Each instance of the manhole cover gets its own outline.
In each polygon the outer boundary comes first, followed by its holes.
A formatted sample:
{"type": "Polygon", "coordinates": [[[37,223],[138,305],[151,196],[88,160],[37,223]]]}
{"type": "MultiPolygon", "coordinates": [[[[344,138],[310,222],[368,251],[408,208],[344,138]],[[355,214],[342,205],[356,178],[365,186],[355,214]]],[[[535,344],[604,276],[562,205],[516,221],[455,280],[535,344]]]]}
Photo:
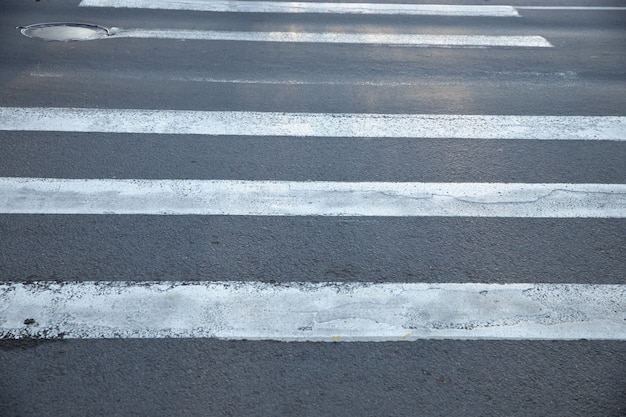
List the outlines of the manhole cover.
{"type": "Polygon", "coordinates": [[[81,23],[42,23],[40,24],[35,24],[23,27],[18,27],[23,35],[32,38],[42,39],[48,41],[76,41],[91,40],[103,38],[109,35],[109,29],[98,25],[81,23]]]}

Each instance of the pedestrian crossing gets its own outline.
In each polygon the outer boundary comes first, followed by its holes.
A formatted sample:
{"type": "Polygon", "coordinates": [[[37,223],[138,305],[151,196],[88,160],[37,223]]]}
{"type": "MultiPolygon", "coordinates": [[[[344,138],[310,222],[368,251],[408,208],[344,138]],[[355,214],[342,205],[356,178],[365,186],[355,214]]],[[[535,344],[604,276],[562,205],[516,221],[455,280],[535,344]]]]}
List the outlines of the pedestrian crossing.
{"type": "MultiPolygon", "coordinates": [[[[113,338],[152,338],[163,337],[298,341],[410,341],[433,338],[466,339],[626,340],[624,285],[567,284],[546,286],[541,280],[507,285],[454,283],[359,284],[349,281],[314,284],[318,277],[302,276],[280,286],[257,281],[223,282],[218,278],[198,284],[164,281],[95,283],[91,280],[56,285],[46,281],[9,281],[0,285],[1,338],[113,338]],[[97,322],[96,317],[118,318],[97,322]],[[139,298],[145,303],[135,310],[139,298]]],[[[156,179],[0,177],[0,211],[3,215],[84,216],[188,216],[347,217],[357,221],[364,218],[484,218],[615,220],[626,218],[626,183],[395,182],[177,179],[174,171],[171,178],[156,179]]],[[[280,138],[309,138],[355,139],[474,140],[489,146],[491,141],[582,141],[594,144],[626,141],[626,116],[369,113],[309,113],[305,112],[169,110],[159,102],[154,108],[0,107],[0,131],[92,134],[199,135],[209,141],[215,137],[256,137],[268,142],[280,138]]],[[[381,45],[429,47],[556,48],[548,39],[537,35],[502,35],[416,34],[222,31],[126,28],[111,28],[110,39],[190,40],[208,42],[246,42],[381,45]]],[[[247,1],[81,0],[81,8],[138,8],[227,13],[315,14],[521,18],[516,7],[398,4],[247,1]]]]}
{"type": "MultiPolygon", "coordinates": [[[[450,34],[444,35],[422,34],[354,33],[326,32],[322,33],[297,31],[281,32],[214,31],[163,29],[122,28],[113,27],[108,29],[106,39],[129,38],[153,39],[263,42],[314,43],[409,46],[414,47],[438,47],[455,48],[460,47],[477,48],[500,47],[551,48],[551,43],[541,36],[489,35],[470,35],[450,34]]],[[[189,10],[203,12],[272,13],[290,14],[295,13],[369,14],[382,15],[501,17],[512,17],[520,16],[512,6],[471,5],[404,4],[382,3],[340,3],[251,1],[220,1],[186,0],[182,2],[172,2],[167,0],[153,1],[138,0],[125,2],[114,0],[83,0],[78,6],[89,7],[189,10]]]]}

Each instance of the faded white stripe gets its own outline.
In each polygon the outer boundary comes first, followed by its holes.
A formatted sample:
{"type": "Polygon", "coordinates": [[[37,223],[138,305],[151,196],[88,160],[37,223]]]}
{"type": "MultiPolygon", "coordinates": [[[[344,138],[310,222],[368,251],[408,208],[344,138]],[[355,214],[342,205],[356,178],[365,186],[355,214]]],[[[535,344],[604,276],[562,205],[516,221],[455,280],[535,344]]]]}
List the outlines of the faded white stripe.
{"type": "Polygon", "coordinates": [[[217,12],[272,13],[323,13],[346,14],[375,14],[398,15],[429,15],[452,16],[483,16],[504,17],[519,16],[514,7],[508,6],[468,5],[439,5],[380,3],[298,2],[258,1],[213,0],[179,0],[175,1],[167,0],[82,0],[79,6],[86,7],[141,8],[150,9],[185,10],[217,12]]]}
{"type": "Polygon", "coordinates": [[[110,35],[105,39],[126,38],[140,38],[188,40],[238,41],[261,42],[319,43],[392,45],[427,47],[553,47],[546,39],[540,36],[492,36],[470,35],[429,35],[405,34],[330,33],[292,32],[250,32],[186,30],[111,28],[110,35]]]}
{"type": "Polygon", "coordinates": [[[300,341],[410,341],[420,339],[536,339],[559,340],[584,339],[626,340],[626,285],[550,284],[446,284],[293,283],[278,285],[256,282],[64,282],[37,282],[26,284],[0,282],[0,338],[161,338],[165,337],[300,341]]]}
{"type": "Polygon", "coordinates": [[[104,214],[294,216],[451,216],[486,217],[585,218],[626,218],[626,184],[554,184],[500,183],[334,182],[249,181],[213,180],[77,179],[28,178],[0,178],[0,213],[39,214],[104,214]]]}
{"type": "MultiPolygon", "coordinates": [[[[341,74],[330,74],[338,78],[329,79],[260,78],[256,79],[207,77],[195,75],[183,75],[164,72],[120,73],[105,73],[86,71],[71,71],[38,70],[30,72],[29,76],[40,78],[65,78],[97,76],[101,78],[106,77],[135,80],[152,80],[200,83],[279,85],[321,85],[325,86],[340,85],[386,87],[421,86],[444,86],[466,84],[467,80],[451,80],[444,77],[431,75],[399,80],[391,79],[372,78],[368,79],[348,78],[341,74]]],[[[488,80],[501,84],[520,86],[520,82],[527,82],[539,79],[543,82],[550,79],[560,82],[570,81],[578,79],[578,74],[572,71],[562,72],[508,71],[487,71],[476,74],[474,81],[488,80]]]]}
{"type": "Polygon", "coordinates": [[[0,112],[0,130],[128,133],[257,136],[413,138],[517,139],[561,140],[626,140],[626,116],[524,116],[502,115],[461,115],[298,113],[217,111],[155,110],[72,108],[31,108],[1,107],[0,112]]]}

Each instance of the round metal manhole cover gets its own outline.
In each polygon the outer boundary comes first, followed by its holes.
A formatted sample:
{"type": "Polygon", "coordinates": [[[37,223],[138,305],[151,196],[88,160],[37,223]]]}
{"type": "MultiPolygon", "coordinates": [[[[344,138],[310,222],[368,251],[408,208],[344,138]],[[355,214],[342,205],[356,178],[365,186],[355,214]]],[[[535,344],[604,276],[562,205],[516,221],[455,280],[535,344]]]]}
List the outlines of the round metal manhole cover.
{"type": "Polygon", "coordinates": [[[22,27],[18,27],[23,35],[32,38],[40,39],[48,41],[78,41],[91,40],[103,38],[109,35],[109,29],[98,25],[81,23],[42,23],[22,27]]]}

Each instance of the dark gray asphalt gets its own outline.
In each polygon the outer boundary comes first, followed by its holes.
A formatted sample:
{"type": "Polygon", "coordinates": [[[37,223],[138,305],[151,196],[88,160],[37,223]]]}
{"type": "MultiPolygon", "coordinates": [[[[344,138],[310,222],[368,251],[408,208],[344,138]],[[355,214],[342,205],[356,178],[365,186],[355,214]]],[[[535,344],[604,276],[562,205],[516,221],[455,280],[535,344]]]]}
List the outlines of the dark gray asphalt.
{"type": "Polygon", "coordinates": [[[227,217],[217,216],[76,216],[2,215],[0,219],[1,246],[0,259],[5,280],[252,280],[273,281],[476,282],[501,283],[530,282],[623,284],[626,270],[624,220],[440,218],[227,217]]]}
{"type": "Polygon", "coordinates": [[[623,342],[488,342],[422,341],[413,343],[345,344],[324,343],[296,344],[264,342],[225,342],[206,340],[107,340],[50,342],[27,347],[11,346],[0,350],[4,370],[0,379],[0,413],[4,416],[22,415],[49,416],[160,416],[183,415],[212,416],[419,416],[623,416],[626,397],[623,387],[626,346],[623,342]]]}
{"type": "MultiPolygon", "coordinates": [[[[0,11],[0,106],[33,106],[264,111],[556,115],[626,115],[626,12],[556,11],[520,10],[521,18],[468,18],[308,15],[259,15],[77,8],[78,0],[1,0],[0,11]],[[122,39],[66,43],[43,42],[23,37],[15,26],[51,21],[80,21],[120,27],[220,30],[273,30],[518,35],[543,35],[555,48],[438,49],[344,45],[311,45],[122,39]],[[208,82],[241,79],[250,83],[208,82]]],[[[229,342],[210,340],[76,340],[68,341],[0,341],[0,416],[179,415],[566,416],[626,416],[626,346],[623,342],[425,341],[410,343],[320,343],[229,342]]],[[[301,281],[626,283],[626,221],[620,219],[330,218],[0,215],[0,280],[230,280],[301,281]]],[[[37,132],[0,132],[0,176],[83,178],[178,178],[276,180],[626,183],[626,147],[622,142],[218,137],[37,132]]],[[[624,6],[621,1],[566,1],[512,0],[500,4],[624,6]]]]}
{"type": "Polygon", "coordinates": [[[107,26],[239,30],[357,31],[370,30],[405,33],[444,33],[545,36],[556,48],[509,48],[467,49],[384,47],[376,46],[187,41],[138,39],[112,39],[70,44],[38,42],[22,36],[14,27],[16,21],[24,20],[18,12],[3,13],[2,19],[7,22],[0,33],[7,41],[2,79],[5,85],[0,105],[27,106],[162,108],[174,109],[331,112],[495,114],[623,115],[626,71],[624,13],[556,13],[561,25],[553,25],[555,13],[529,11],[522,18],[457,18],[415,17],[395,22],[386,17],[381,26],[374,17],[319,16],[293,17],[307,23],[290,25],[287,17],[271,15],[262,18],[245,15],[201,14],[195,13],[89,10],[91,18],[70,9],[71,14],[58,12],[53,16],[34,16],[24,23],[53,20],[86,20],[107,26]],[[229,79],[325,83],[353,81],[392,84],[387,86],[229,84],[194,81],[203,79],[229,79]],[[543,22],[534,24],[533,16],[538,14],[543,22]]]}

